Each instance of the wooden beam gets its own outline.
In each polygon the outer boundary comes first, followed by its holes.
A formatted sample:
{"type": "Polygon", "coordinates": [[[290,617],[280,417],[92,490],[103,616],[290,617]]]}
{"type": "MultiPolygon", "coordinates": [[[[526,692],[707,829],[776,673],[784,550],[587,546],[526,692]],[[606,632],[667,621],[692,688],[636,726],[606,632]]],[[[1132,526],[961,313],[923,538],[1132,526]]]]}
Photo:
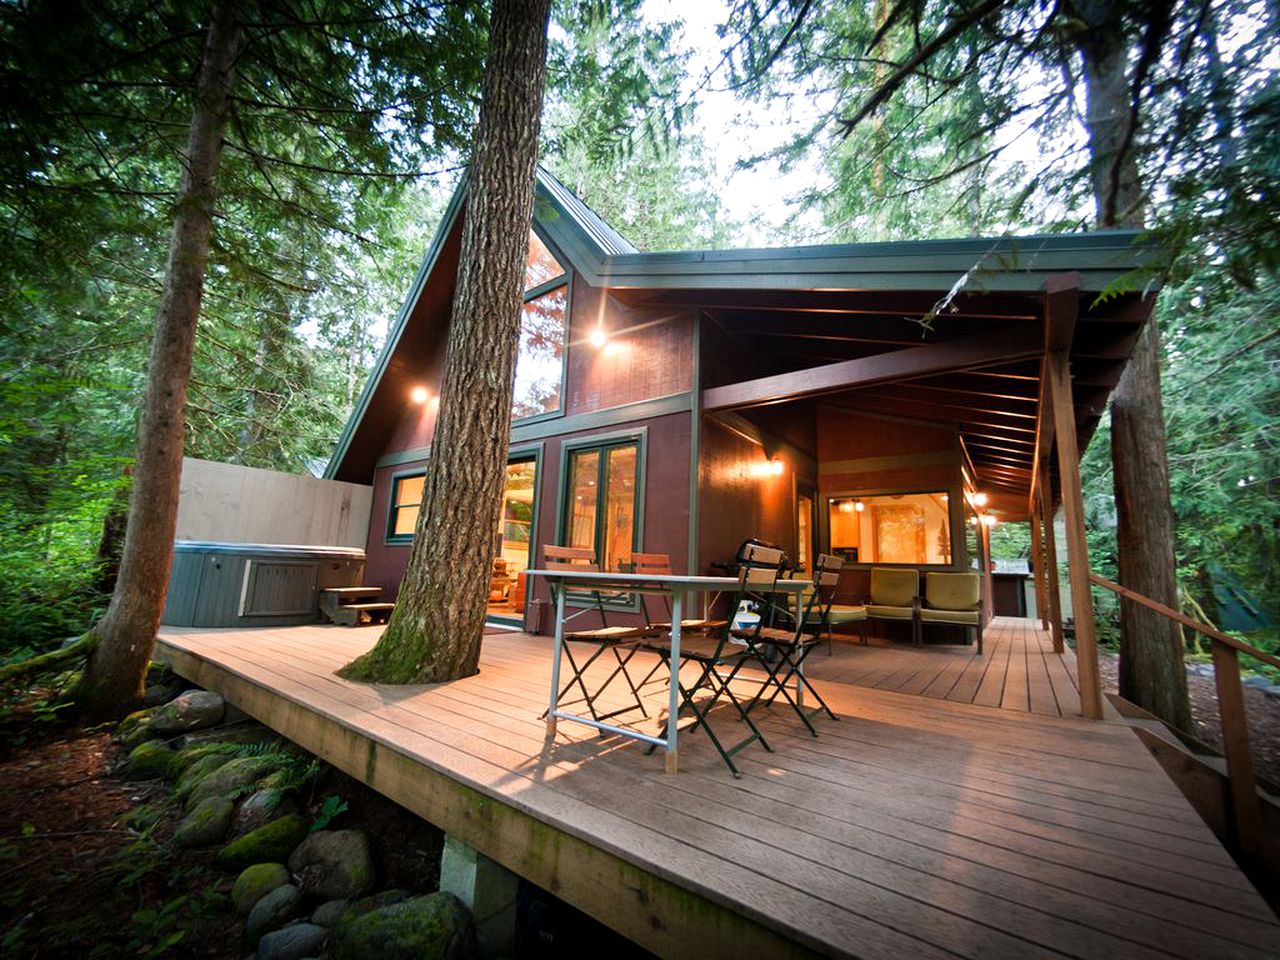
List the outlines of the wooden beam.
{"type": "Polygon", "coordinates": [[[1047,596],[1045,585],[1045,563],[1039,506],[1033,502],[1029,522],[1031,537],[1032,570],[1035,594],[1037,617],[1043,629],[1049,630],[1049,623],[1046,610],[1047,596]]]}
{"type": "Polygon", "coordinates": [[[1057,561],[1057,549],[1053,518],[1051,487],[1047,475],[1047,465],[1041,463],[1036,472],[1038,478],[1038,498],[1037,505],[1043,528],[1045,555],[1045,571],[1048,605],[1054,653],[1063,653],[1065,649],[1060,582],[1057,561]]]}
{"type": "Polygon", "coordinates": [[[1051,276],[1045,283],[1044,340],[1046,351],[1069,350],[1073,340],[1078,314],[1080,274],[1073,272],[1051,276]]]}
{"type": "Polygon", "coordinates": [[[709,389],[703,392],[703,410],[739,408],[863,387],[1035,355],[1039,351],[1040,332],[1032,328],[1020,326],[978,338],[915,347],[709,389]]]}
{"type": "Polygon", "coordinates": [[[1065,349],[1046,353],[1044,365],[1055,425],[1062,502],[1066,524],[1069,581],[1071,585],[1078,674],[1083,716],[1090,719],[1101,719],[1103,715],[1096,633],[1092,601],[1088,552],[1084,516],[1084,506],[1079,469],[1080,454],[1077,448],[1075,416],[1072,400],[1068,353],[1065,349]]]}

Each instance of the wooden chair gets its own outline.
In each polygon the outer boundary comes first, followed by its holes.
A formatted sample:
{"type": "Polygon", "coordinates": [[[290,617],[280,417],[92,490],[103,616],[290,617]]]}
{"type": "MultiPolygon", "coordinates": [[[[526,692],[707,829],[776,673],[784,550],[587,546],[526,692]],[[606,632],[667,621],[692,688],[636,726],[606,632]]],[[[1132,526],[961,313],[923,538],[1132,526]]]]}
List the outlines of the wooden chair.
{"type": "MultiPolygon", "coordinates": [[[[657,553],[633,553],[630,562],[626,567],[628,572],[658,576],[669,575],[673,572],[669,555],[657,553]]],[[[724,629],[728,624],[728,620],[710,618],[681,618],[681,633],[709,632],[724,629]]],[[[665,619],[654,620],[650,615],[647,596],[641,593],[641,606],[646,622],[650,628],[666,632],[672,628],[670,599],[664,596],[662,600],[666,608],[665,619]]]]}
{"type": "Polygon", "coordinates": [[[866,642],[867,621],[874,619],[911,623],[913,644],[920,645],[919,592],[919,571],[913,568],[874,567],[871,573],[870,598],[865,607],[867,618],[863,621],[862,638],[866,642]]]}
{"type": "Polygon", "coordinates": [[[752,630],[735,632],[735,636],[747,641],[749,652],[759,661],[766,672],[766,678],[757,694],[747,707],[748,713],[759,704],[771,705],[780,694],[802,720],[811,734],[816,737],[817,732],[812,723],[812,718],[824,713],[833,720],[838,719],[803,673],[803,664],[810,652],[820,644],[824,631],[829,633],[831,611],[838,587],[843,560],[839,557],[824,554],[819,556],[813,574],[814,587],[804,602],[803,610],[789,629],[759,624],[752,630]],[[805,711],[802,701],[802,691],[808,691],[819,706],[813,710],[805,711]],[[797,685],[796,697],[792,695],[788,685],[794,680],[797,685]]]}
{"type": "MultiPolygon", "coordinates": [[[[598,722],[638,709],[644,717],[649,717],[636,686],[625,669],[645,639],[653,637],[656,631],[648,627],[609,626],[604,595],[619,596],[617,592],[592,589],[590,593],[601,622],[600,628],[564,630],[562,635],[564,642],[563,650],[570,667],[571,677],[559,693],[558,702],[576,685],[582,693],[582,698],[571,702],[567,706],[585,702],[593,718],[598,722]],[[625,680],[634,702],[605,714],[596,709],[596,701],[620,674],[625,680]],[[585,673],[605,652],[611,652],[617,664],[612,672],[594,693],[589,691],[584,678],[585,673]],[[585,644],[595,647],[585,661],[579,666],[570,644],[585,644]]],[[[570,572],[590,573],[599,571],[592,549],[543,545],[545,569],[570,572]]],[[[553,600],[563,584],[552,581],[553,600]]],[[[577,612],[574,617],[586,614],[586,610],[577,612]]]]}
{"type": "Polygon", "coordinates": [[[976,655],[981,656],[983,651],[983,630],[981,604],[981,578],[978,572],[941,573],[926,573],[926,584],[924,601],[919,610],[920,626],[933,624],[954,625],[974,629],[976,641],[976,655]]]}

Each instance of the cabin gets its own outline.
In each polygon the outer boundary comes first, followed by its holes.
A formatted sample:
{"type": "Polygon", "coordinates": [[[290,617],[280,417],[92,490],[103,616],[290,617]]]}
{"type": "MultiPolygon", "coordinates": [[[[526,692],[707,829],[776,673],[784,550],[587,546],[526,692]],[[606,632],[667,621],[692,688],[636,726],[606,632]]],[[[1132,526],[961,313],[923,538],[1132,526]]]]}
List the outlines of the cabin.
{"type": "MultiPolygon", "coordinates": [[[[1280,863],[1276,808],[1254,785],[1236,656],[1241,641],[1212,631],[1227,774],[1148,716],[1101,692],[1089,589],[1107,582],[1088,572],[1079,460],[1154,304],[1143,283],[1126,282],[1154,257],[1130,232],[680,253],[640,253],[544,169],[537,172],[505,495],[493,534],[488,620],[477,674],[454,682],[390,687],[344,680],[337,671],[374,644],[380,629],[317,624],[316,597],[394,593],[406,566],[432,446],[466,197],[465,182],[452,199],[322,482],[188,463],[170,601],[156,650],[177,672],[447,832],[441,878],[475,910],[486,957],[515,955],[514,904],[549,895],[577,910],[538,942],[568,956],[600,951],[599,924],[654,955],[718,957],[1263,957],[1280,955],[1280,923],[1240,867],[1280,863]],[[638,552],[668,554],[677,573],[727,573],[748,537],[778,545],[803,572],[822,554],[842,557],[838,599],[860,605],[875,571],[979,572],[985,647],[938,628],[918,647],[902,624],[877,621],[867,645],[837,640],[805,667],[832,712],[808,730],[785,705],[751,714],[767,737],[734,756],[736,779],[695,723],[682,734],[678,770],[624,735],[541,718],[559,684],[547,588],[536,569],[543,545],[586,547],[613,571],[638,552]],[[992,524],[1030,521],[1033,596],[1001,600],[988,553],[992,524]],[[1068,568],[1070,590],[1059,590],[1059,560],[1068,568]]],[[[642,693],[648,727],[671,720],[673,695],[658,682],[642,693]]],[[[603,661],[589,678],[609,710],[626,701],[603,661]]],[[[640,674],[664,665],[658,653],[640,651],[640,674]]],[[[641,616],[626,596],[609,616],[641,616]]]]}
{"type": "MultiPolygon", "coordinates": [[[[1065,365],[1073,473],[1155,300],[1139,283],[1124,283],[1152,260],[1131,232],[670,253],[640,253],[545,169],[539,168],[529,251],[504,508],[494,533],[489,618],[492,624],[546,632],[546,586],[523,578],[543,543],[593,548],[604,569],[620,569],[634,551],[668,554],[677,573],[726,570],[747,537],[781,546],[801,572],[822,552],[845,558],[841,600],[864,603],[871,568],[885,564],[929,571],[982,570],[985,618],[994,612],[987,539],[992,523],[1037,519],[1037,535],[1060,499],[1059,464],[1051,459],[1054,425],[1043,385],[1048,351],[1065,365]]],[[[394,591],[404,572],[432,441],[465,205],[465,183],[454,196],[325,474],[327,478],[373,487],[365,579],[394,591]]],[[[1061,644],[1061,616],[1042,564],[1037,580],[1038,616],[1053,620],[1061,644]]]]}

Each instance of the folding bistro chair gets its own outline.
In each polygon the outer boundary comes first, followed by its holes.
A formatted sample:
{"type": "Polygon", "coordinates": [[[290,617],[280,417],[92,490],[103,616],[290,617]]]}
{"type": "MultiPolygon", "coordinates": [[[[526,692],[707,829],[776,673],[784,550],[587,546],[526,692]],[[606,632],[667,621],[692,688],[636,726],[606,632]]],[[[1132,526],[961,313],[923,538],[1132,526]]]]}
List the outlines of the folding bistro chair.
{"type": "MultiPolygon", "coordinates": [[[[629,564],[623,566],[628,572],[658,576],[667,576],[673,573],[669,555],[654,553],[633,553],[629,564]]],[[[642,592],[640,598],[642,613],[648,627],[660,636],[668,634],[672,628],[672,614],[670,597],[664,594],[660,596],[665,609],[659,611],[659,617],[655,620],[649,605],[650,596],[642,592]]],[[[681,618],[682,639],[722,630],[728,626],[728,620],[709,618],[681,618]]],[[[637,685],[637,689],[644,689],[665,666],[661,658],[637,685]]]]}
{"type": "MultiPolygon", "coordinates": [[[[582,698],[565,704],[569,706],[585,702],[593,719],[599,722],[638,709],[647,719],[648,713],[626,669],[628,663],[640,648],[642,641],[655,635],[655,631],[647,627],[609,626],[602,590],[592,589],[591,594],[602,625],[593,629],[565,630],[563,650],[572,675],[557,697],[558,702],[576,685],[582,693],[582,698]],[[634,702],[604,714],[597,710],[596,702],[619,674],[624,679],[634,702]],[[594,693],[590,692],[583,675],[606,651],[611,652],[616,662],[615,668],[594,693]],[[587,658],[580,666],[571,650],[574,643],[595,647],[587,658]]],[[[543,545],[545,569],[584,573],[599,572],[591,549],[543,545]]],[[[553,602],[557,590],[565,589],[564,584],[552,581],[553,602]]],[[[587,613],[581,610],[576,616],[587,613]]]]}
{"type": "Polygon", "coordinates": [[[829,632],[831,612],[839,581],[843,559],[823,554],[818,557],[813,576],[814,586],[799,616],[793,619],[794,626],[788,629],[758,624],[752,629],[735,631],[734,635],[745,642],[752,657],[759,660],[767,675],[758,692],[746,708],[748,712],[762,702],[769,707],[780,693],[816,738],[817,732],[812,723],[812,718],[824,713],[832,719],[838,719],[803,673],[803,665],[810,652],[820,644],[824,632],[829,632]],[[806,689],[820,706],[807,712],[802,705],[803,693],[806,689]],[[792,695],[788,686],[794,678],[797,684],[796,696],[792,695]]]}
{"type": "MultiPolygon", "coordinates": [[[[729,623],[722,620],[723,626],[717,631],[696,633],[687,638],[682,635],[679,667],[694,663],[698,668],[696,681],[687,684],[682,678],[679,670],[675,671],[679,688],[681,710],[687,708],[697,719],[685,732],[690,733],[702,727],[735,778],[742,776],[731,758],[750,744],[758,741],[766,751],[773,752],[761,732],[751,720],[742,702],[729,686],[729,680],[735,675],[742,661],[751,656],[750,651],[732,643],[729,623]],[[722,696],[726,697],[749,730],[749,734],[737,743],[725,746],[712,728],[708,716],[722,696]],[[707,688],[711,693],[700,705],[694,697],[699,688],[707,688]],[[726,666],[730,671],[727,677],[722,671],[726,666]]],[[[780,572],[779,566],[745,566],[740,567],[738,588],[734,609],[746,598],[772,592],[780,572]]],[[[660,654],[669,661],[671,654],[671,639],[669,633],[665,639],[646,643],[646,648],[660,654]]]]}

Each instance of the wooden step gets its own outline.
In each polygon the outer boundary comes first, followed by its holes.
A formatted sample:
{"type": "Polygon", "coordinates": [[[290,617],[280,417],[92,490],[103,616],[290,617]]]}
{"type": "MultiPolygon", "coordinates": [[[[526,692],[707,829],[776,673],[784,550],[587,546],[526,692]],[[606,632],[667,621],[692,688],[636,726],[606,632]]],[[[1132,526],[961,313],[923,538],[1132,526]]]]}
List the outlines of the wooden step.
{"type": "Polygon", "coordinates": [[[395,607],[395,602],[380,601],[376,602],[371,602],[344,604],[342,609],[370,612],[389,611],[395,607]]]}

